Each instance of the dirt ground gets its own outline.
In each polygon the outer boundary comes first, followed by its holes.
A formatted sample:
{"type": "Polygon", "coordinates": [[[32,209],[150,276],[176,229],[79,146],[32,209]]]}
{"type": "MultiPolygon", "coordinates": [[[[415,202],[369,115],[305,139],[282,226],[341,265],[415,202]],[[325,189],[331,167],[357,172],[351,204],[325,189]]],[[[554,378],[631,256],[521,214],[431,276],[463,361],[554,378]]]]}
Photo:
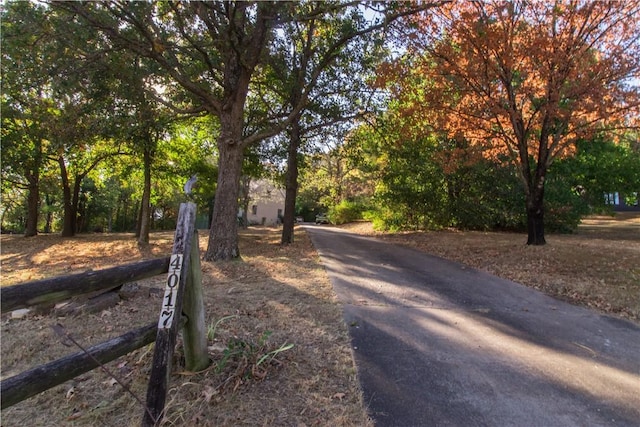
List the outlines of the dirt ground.
{"type": "MultiPolygon", "coordinates": [[[[297,229],[294,245],[284,248],[279,247],[279,229],[255,228],[241,233],[242,261],[202,264],[205,299],[209,329],[209,352],[213,362],[210,368],[200,373],[185,372],[181,367],[179,346],[176,366],[167,400],[167,413],[162,426],[371,426],[363,404],[347,332],[338,303],[318,257],[305,233],[297,229]],[[262,357],[270,354],[276,356],[259,363],[262,357]]],[[[2,315],[2,378],[6,378],[79,350],[63,346],[50,326],[59,322],[83,347],[96,344],[157,320],[162,296],[148,289],[164,289],[164,276],[138,282],[141,292],[111,308],[95,313],[74,317],[51,314],[31,314],[22,319],[11,319],[9,312],[2,315]]],[[[64,240],[56,236],[41,236],[31,239],[15,236],[2,236],[2,285],[49,275],[101,268],[170,253],[173,233],[154,233],[150,247],[139,249],[131,235],[88,235],[64,240]]],[[[110,377],[97,369],[2,411],[2,426],[138,426],[144,409],[110,377]]],[[[144,401],[154,346],[150,345],[106,365],[144,401]]],[[[206,236],[200,235],[201,253],[206,249],[206,236]]]]}
{"type": "MultiPolygon", "coordinates": [[[[357,381],[347,330],[342,319],[341,310],[317,254],[305,233],[297,228],[295,243],[289,247],[279,247],[279,229],[253,228],[241,233],[242,262],[202,263],[211,367],[200,373],[185,372],[181,365],[181,346],[177,348],[176,365],[167,402],[166,426],[371,426],[357,381]]],[[[546,247],[527,247],[523,234],[448,231],[421,233],[379,234],[367,223],[346,224],[345,228],[379,237],[464,263],[516,281],[569,301],[637,321],[640,317],[640,214],[588,218],[574,235],[548,235],[546,247]]],[[[1,334],[1,377],[5,378],[79,350],[64,346],[50,326],[59,322],[83,347],[95,344],[157,320],[161,297],[165,276],[139,281],[140,292],[112,307],[80,316],[32,312],[23,318],[13,319],[10,313],[2,313],[1,334]]],[[[173,233],[153,233],[151,245],[140,248],[130,234],[91,234],[68,239],[47,235],[30,238],[2,235],[1,242],[2,286],[45,277],[106,267],[169,254],[173,233]]],[[[108,375],[97,369],[2,411],[1,426],[138,426],[144,409],[108,375]]],[[[108,368],[144,401],[153,345],[149,345],[108,364],[108,368]]],[[[200,235],[200,251],[205,252],[207,235],[200,235]]]]}

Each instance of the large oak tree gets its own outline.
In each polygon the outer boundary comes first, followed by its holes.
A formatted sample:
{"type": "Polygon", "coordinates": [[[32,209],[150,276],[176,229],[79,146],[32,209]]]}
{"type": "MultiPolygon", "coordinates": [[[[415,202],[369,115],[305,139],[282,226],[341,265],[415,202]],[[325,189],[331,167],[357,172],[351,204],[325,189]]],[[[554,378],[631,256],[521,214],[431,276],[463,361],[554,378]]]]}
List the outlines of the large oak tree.
{"type": "Polygon", "coordinates": [[[361,99],[366,96],[364,74],[373,70],[372,52],[375,51],[373,37],[381,38],[380,29],[409,10],[388,11],[384,20],[370,21],[365,18],[363,8],[353,6],[340,8],[322,13],[316,12],[325,6],[321,3],[310,3],[308,11],[309,19],[287,23],[272,44],[268,71],[277,85],[276,96],[280,98],[279,104],[287,110],[292,110],[304,99],[308,100],[305,105],[292,119],[286,130],[287,162],[285,177],[286,196],[281,243],[288,244],[293,242],[295,217],[295,208],[298,186],[299,155],[305,141],[314,138],[323,139],[322,132],[332,133],[334,124],[353,120],[366,103],[361,99]]]}
{"type": "Polygon", "coordinates": [[[365,82],[374,69],[374,63],[383,44],[385,29],[398,19],[418,13],[425,13],[449,1],[445,0],[416,3],[377,3],[349,2],[332,4],[324,2],[302,2],[298,4],[296,19],[284,23],[270,46],[269,55],[265,63],[268,68],[277,105],[287,111],[297,112],[289,117],[286,133],[287,145],[287,166],[285,176],[286,195],[283,221],[282,244],[293,243],[294,214],[298,185],[298,160],[305,142],[311,139],[333,139],[338,124],[352,121],[366,111],[371,93],[365,82]]]}
{"type": "Polygon", "coordinates": [[[25,230],[25,237],[36,236],[40,206],[40,187],[41,175],[52,147],[45,129],[45,124],[50,124],[56,112],[56,107],[50,96],[51,74],[48,70],[55,61],[55,51],[52,50],[49,35],[46,31],[49,22],[44,8],[27,2],[15,2],[3,6],[1,23],[2,47],[2,58],[0,62],[2,77],[1,109],[2,125],[2,179],[5,184],[9,183],[14,188],[27,191],[27,212],[25,230]]]}
{"type": "Polygon", "coordinates": [[[390,89],[405,104],[405,113],[421,123],[446,133],[451,137],[465,138],[498,154],[506,154],[517,167],[525,190],[528,227],[528,244],[544,244],[544,196],[547,171],[554,159],[571,154],[577,141],[598,132],[630,127],[637,118],[640,101],[638,87],[631,84],[639,75],[640,65],[639,20],[640,6],[638,1],[601,1],[559,0],[551,2],[514,0],[490,2],[478,1],[455,2],[424,19],[413,19],[401,32],[406,48],[405,55],[381,70],[379,83],[390,89]]]}
{"type": "MultiPolygon", "coordinates": [[[[52,3],[57,6],[82,16],[92,25],[104,32],[118,47],[130,50],[141,57],[152,61],[163,70],[154,83],[160,87],[164,86],[170,89],[179,88],[178,99],[165,99],[178,111],[195,113],[205,112],[218,118],[220,126],[217,141],[219,156],[218,184],[206,258],[210,260],[227,259],[239,256],[236,221],[240,175],[244,148],[264,138],[261,134],[244,135],[243,131],[244,119],[244,108],[252,75],[278,19],[287,12],[291,4],[274,2],[144,2],[110,1],[98,3],[52,3]]],[[[271,130],[270,135],[279,130],[271,130]]]]}
{"type": "MultiPolygon", "coordinates": [[[[237,228],[238,197],[243,155],[247,147],[280,132],[297,117],[308,101],[309,87],[302,91],[302,95],[284,116],[275,117],[268,126],[255,126],[256,132],[246,131],[253,128],[247,124],[245,107],[252,83],[252,78],[259,64],[264,63],[268,45],[275,35],[275,30],[281,23],[309,19],[331,11],[358,6],[360,2],[303,2],[313,4],[310,14],[296,2],[261,1],[257,2],[230,1],[202,2],[171,1],[165,2],[149,2],[108,1],[96,3],[64,2],[50,2],[52,7],[60,8],[79,15],[108,36],[116,46],[130,51],[157,64],[163,70],[155,84],[170,88],[179,88],[178,98],[166,99],[178,111],[195,113],[204,112],[217,118],[220,126],[218,136],[219,168],[213,216],[205,260],[229,259],[239,256],[237,228]]],[[[413,7],[395,3],[385,8],[403,15],[413,7]]],[[[423,3],[417,9],[434,5],[423,3]]]]}

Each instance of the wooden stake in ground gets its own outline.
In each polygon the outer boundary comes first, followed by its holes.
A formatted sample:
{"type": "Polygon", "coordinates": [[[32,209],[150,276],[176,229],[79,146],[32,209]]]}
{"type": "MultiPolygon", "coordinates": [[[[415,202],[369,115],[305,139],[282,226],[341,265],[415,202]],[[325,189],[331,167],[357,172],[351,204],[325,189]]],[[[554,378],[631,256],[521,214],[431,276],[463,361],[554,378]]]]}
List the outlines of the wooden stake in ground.
{"type": "Polygon", "coordinates": [[[183,311],[187,317],[187,322],[183,329],[183,335],[185,359],[185,369],[191,371],[200,371],[208,367],[210,363],[207,346],[207,333],[205,319],[202,285],[202,273],[200,263],[200,254],[198,244],[199,240],[197,230],[194,233],[191,248],[191,254],[183,305],[183,311]]]}
{"type": "Polygon", "coordinates": [[[155,426],[162,419],[171,371],[173,351],[175,346],[182,311],[183,297],[188,274],[195,227],[196,205],[192,203],[182,203],[180,207],[174,242],[158,326],[152,369],[147,392],[147,407],[142,422],[143,426],[155,426]]]}

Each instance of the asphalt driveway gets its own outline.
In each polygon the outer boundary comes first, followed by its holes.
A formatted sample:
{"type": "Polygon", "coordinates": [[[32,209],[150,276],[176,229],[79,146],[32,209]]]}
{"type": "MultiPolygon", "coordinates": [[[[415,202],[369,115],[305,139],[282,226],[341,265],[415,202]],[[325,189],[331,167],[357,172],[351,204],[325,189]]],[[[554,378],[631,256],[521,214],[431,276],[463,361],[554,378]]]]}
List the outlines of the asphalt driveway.
{"type": "Polygon", "coordinates": [[[640,328],[637,324],[564,303],[521,285],[440,258],[331,227],[305,225],[343,305],[365,401],[377,426],[640,426],[640,328]]]}

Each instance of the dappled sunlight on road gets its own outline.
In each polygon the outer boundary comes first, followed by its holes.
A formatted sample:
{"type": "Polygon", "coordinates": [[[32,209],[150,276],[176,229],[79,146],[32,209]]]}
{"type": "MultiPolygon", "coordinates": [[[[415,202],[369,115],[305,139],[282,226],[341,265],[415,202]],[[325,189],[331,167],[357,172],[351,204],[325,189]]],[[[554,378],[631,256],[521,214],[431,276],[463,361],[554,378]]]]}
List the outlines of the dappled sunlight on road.
{"type": "Polygon", "coordinates": [[[640,417],[640,328],[632,323],[568,304],[516,283],[446,260],[369,238],[322,228],[312,233],[323,263],[343,304],[366,397],[382,425],[399,425],[420,419],[434,425],[441,423],[453,425],[635,425],[640,417]]]}
{"type": "MultiPolygon", "coordinates": [[[[575,347],[574,352],[560,350],[540,344],[519,336],[522,332],[477,315],[449,310],[430,310],[424,315],[417,315],[422,311],[418,309],[412,317],[416,326],[424,329],[427,334],[433,336],[438,340],[445,340],[457,346],[462,353],[482,353],[484,358],[490,358],[492,362],[523,372],[530,376],[536,376],[596,399],[622,406],[640,407],[640,371],[634,373],[613,367],[602,361],[602,356],[585,344],[578,342],[571,342],[575,347]]],[[[429,342],[418,342],[414,340],[411,344],[421,351],[429,351],[429,342]]],[[[398,331],[386,330],[390,334],[399,335],[398,331]]],[[[385,330],[385,324],[378,324],[380,330],[385,330]]]]}
{"type": "MultiPolygon", "coordinates": [[[[433,352],[436,342],[446,342],[448,346],[455,346],[457,354],[464,355],[479,353],[493,365],[498,364],[532,376],[538,377],[599,400],[628,407],[633,401],[636,407],[640,407],[640,364],[635,372],[630,372],[608,365],[604,355],[591,348],[588,342],[571,341],[565,350],[554,348],[551,338],[547,344],[535,342],[546,334],[553,335],[553,330],[541,331],[539,336],[527,337],[528,333],[491,319],[491,309],[480,307],[473,308],[467,312],[454,309],[447,299],[422,289],[408,288],[400,284],[367,278],[365,286],[358,287],[351,295],[351,304],[372,307],[382,310],[395,310],[399,307],[410,309],[409,314],[412,323],[410,328],[401,330],[387,321],[387,316],[381,316],[380,321],[371,323],[375,328],[399,339],[420,352],[433,352]],[[424,336],[431,337],[425,341],[424,336]]],[[[594,336],[593,340],[600,340],[605,348],[625,344],[594,336]]],[[[350,280],[359,280],[351,275],[350,280]]],[[[520,315],[526,316],[524,309],[520,315]]],[[[348,279],[347,275],[343,273],[343,278],[348,279]]]]}

